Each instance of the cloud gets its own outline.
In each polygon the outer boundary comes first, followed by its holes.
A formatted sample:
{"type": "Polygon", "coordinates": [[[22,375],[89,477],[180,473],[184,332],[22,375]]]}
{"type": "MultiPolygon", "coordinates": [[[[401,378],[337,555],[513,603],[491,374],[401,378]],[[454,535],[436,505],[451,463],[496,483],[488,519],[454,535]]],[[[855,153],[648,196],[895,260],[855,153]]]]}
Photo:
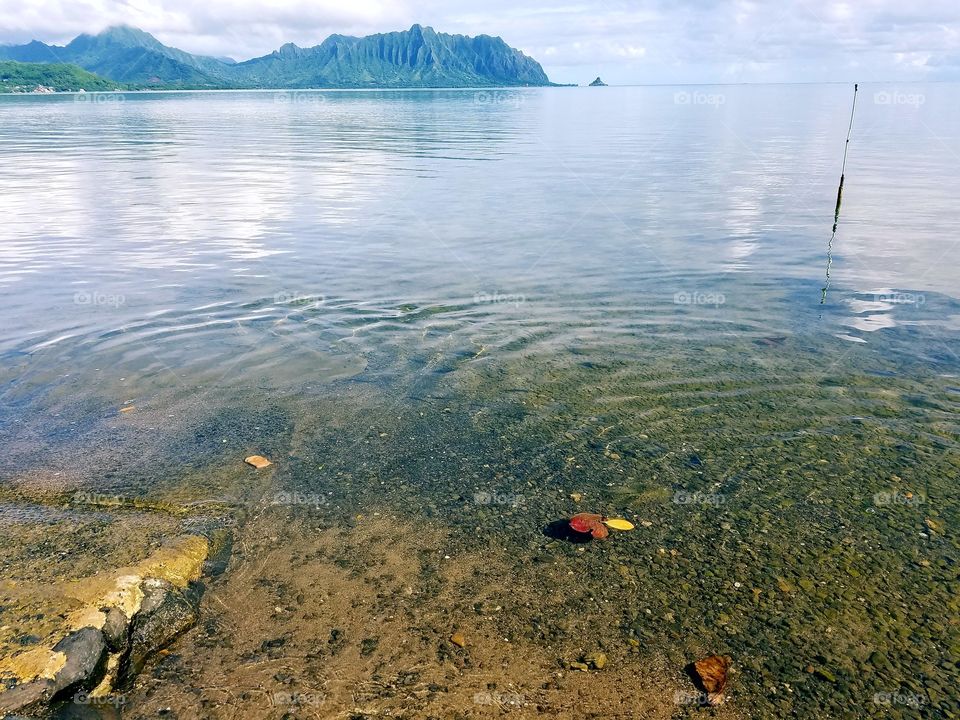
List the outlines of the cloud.
{"type": "Polygon", "coordinates": [[[896,0],[782,0],[776,3],[753,0],[590,0],[545,6],[532,0],[351,0],[270,0],[204,0],[0,0],[0,42],[25,42],[33,38],[64,43],[80,32],[96,32],[111,24],[128,23],[152,33],[163,42],[193,52],[244,59],[268,53],[286,41],[309,47],[333,32],[359,35],[406,28],[414,22],[431,25],[439,31],[498,35],[541,61],[554,81],[585,82],[598,74],[613,83],[756,81],[897,80],[960,78],[960,4],[953,0],[930,0],[911,4],[896,0]]]}

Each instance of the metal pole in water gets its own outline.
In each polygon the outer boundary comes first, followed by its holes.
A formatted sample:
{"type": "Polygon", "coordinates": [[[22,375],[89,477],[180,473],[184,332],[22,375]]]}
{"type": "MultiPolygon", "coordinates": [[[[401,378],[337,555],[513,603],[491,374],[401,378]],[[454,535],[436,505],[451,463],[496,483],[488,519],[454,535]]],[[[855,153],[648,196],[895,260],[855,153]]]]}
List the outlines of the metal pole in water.
{"type": "Polygon", "coordinates": [[[825,304],[826,297],[830,282],[830,271],[832,263],[832,247],[835,239],[842,202],[842,195],[845,177],[845,168],[854,119],[855,113],[858,90],[858,83],[854,85],[854,94],[848,128],[844,148],[841,170],[841,174],[838,189],[832,233],[831,237],[828,243],[827,256],[826,283],[822,290],[820,305],[825,304]]]}
{"type": "Polygon", "coordinates": [[[842,194],[845,176],[845,168],[850,140],[854,119],[858,89],[858,84],[855,84],[853,101],[844,149],[840,180],[838,189],[837,200],[835,211],[834,230],[835,232],[842,201],[842,194]]]}

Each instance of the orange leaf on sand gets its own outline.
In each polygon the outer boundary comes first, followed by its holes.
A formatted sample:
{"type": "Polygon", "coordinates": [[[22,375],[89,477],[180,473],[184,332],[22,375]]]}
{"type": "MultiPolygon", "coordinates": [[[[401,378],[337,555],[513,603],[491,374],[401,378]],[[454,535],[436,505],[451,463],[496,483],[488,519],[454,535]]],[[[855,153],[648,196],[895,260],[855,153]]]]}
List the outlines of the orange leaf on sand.
{"type": "Polygon", "coordinates": [[[257,469],[265,468],[273,464],[265,457],[258,455],[253,455],[246,458],[243,461],[257,469]]]}
{"type": "Polygon", "coordinates": [[[720,705],[724,700],[724,692],[726,688],[728,672],[732,662],[729,656],[712,655],[694,663],[694,669],[704,689],[708,694],[708,702],[712,705],[720,705]]]}

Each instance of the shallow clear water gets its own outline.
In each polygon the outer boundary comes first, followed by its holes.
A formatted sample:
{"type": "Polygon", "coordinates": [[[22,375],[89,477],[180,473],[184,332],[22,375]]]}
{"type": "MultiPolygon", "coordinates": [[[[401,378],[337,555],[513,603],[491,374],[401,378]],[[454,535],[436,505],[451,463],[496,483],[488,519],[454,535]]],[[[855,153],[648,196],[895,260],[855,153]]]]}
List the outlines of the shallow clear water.
{"type": "Polygon", "coordinates": [[[346,514],[376,502],[432,521],[522,553],[555,552],[542,526],[572,511],[567,493],[586,490],[599,511],[655,520],[656,532],[621,541],[622,561],[656,567],[658,551],[674,548],[692,564],[645,573],[629,597],[612,597],[626,633],[681,658],[695,634],[725,648],[744,666],[743,691],[761,717],[839,707],[868,717],[874,692],[922,692],[931,714],[956,675],[957,623],[938,625],[955,583],[960,371],[959,195],[960,86],[861,87],[836,240],[828,247],[852,92],[846,85],[673,87],[475,91],[182,93],[0,98],[0,300],[2,304],[0,438],[5,449],[0,524],[63,522],[34,509],[38,487],[77,488],[194,508],[200,502],[235,506],[247,487],[226,460],[261,451],[279,458],[276,486],[346,514]],[[896,673],[870,680],[869,659],[876,648],[904,658],[896,673]],[[638,597],[671,620],[654,628],[637,627],[638,597]],[[841,682],[811,685],[804,667],[830,665],[841,682]],[[788,702],[768,689],[784,678],[800,687],[788,702]],[[785,608],[776,593],[793,594],[800,578],[809,597],[785,608]],[[778,643],[794,644],[790,660],[769,660],[778,643]],[[905,612],[913,626],[906,635],[891,630],[905,612]],[[827,639],[839,622],[851,637],[827,639]],[[684,597],[690,617],[672,619],[684,597]],[[907,645],[923,650],[923,662],[905,654],[907,645]]]}
{"type": "MultiPolygon", "coordinates": [[[[4,97],[0,102],[4,227],[0,263],[5,315],[0,347],[51,360],[81,349],[91,363],[97,354],[137,364],[158,353],[160,361],[192,366],[277,334],[309,351],[377,351],[413,336],[411,322],[394,322],[406,303],[429,308],[445,334],[488,333],[501,342],[540,329],[556,342],[581,321],[596,330],[712,335],[740,327],[781,333],[792,327],[825,337],[840,333],[881,346],[887,327],[946,343],[957,326],[951,302],[957,290],[951,246],[958,230],[957,113],[960,94],[954,85],[915,86],[923,104],[877,104],[874,96],[891,88],[864,86],[850,154],[842,228],[834,252],[828,305],[818,305],[851,92],[840,85],[691,88],[555,89],[501,92],[489,103],[472,91],[387,92],[128,94],[75,103],[73,97],[4,97]],[[678,92],[706,101],[716,95],[723,104],[677,103],[678,92]],[[706,301],[704,306],[677,307],[674,294],[706,301]],[[711,297],[722,293],[726,304],[715,313],[711,297]]],[[[236,370],[239,378],[271,363],[265,352],[236,370]]]]}

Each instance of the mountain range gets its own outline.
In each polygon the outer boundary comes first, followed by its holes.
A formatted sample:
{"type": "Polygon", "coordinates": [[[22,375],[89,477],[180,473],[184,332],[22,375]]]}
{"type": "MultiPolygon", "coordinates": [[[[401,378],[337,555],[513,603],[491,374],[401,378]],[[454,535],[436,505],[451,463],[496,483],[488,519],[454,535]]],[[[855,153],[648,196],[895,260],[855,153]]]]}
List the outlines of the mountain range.
{"type": "Polygon", "coordinates": [[[202,88],[311,88],[527,86],[552,85],[539,62],[506,44],[501,38],[486,35],[470,36],[440,33],[415,23],[409,30],[356,37],[334,34],[315,47],[301,48],[289,42],[271,54],[242,62],[192,54],[163,44],[147,32],[127,26],[115,26],[95,35],[81,34],[65,46],[48,45],[36,40],[24,45],[0,45],[0,59],[29,63],[68,63],[128,87],[202,88]]]}

